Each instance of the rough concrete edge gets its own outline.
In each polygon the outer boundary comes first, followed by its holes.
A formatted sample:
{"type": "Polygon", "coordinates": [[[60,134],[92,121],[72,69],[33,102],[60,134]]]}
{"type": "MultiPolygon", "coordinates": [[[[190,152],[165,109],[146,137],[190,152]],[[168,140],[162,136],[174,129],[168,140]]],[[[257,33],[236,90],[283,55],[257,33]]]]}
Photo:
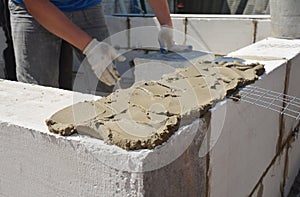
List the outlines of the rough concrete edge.
{"type": "Polygon", "coordinates": [[[173,134],[168,141],[159,146],[151,150],[147,149],[143,149],[131,151],[127,151],[115,145],[107,145],[101,140],[94,138],[86,137],[85,141],[80,141],[88,148],[96,159],[100,160],[108,154],[111,156],[112,150],[115,157],[110,157],[107,161],[110,166],[119,170],[131,172],[143,172],[152,171],[163,167],[171,163],[181,156],[193,140],[197,132],[198,127],[203,124],[203,119],[196,119],[190,124],[182,127],[173,134]],[[122,160],[127,162],[120,163],[116,162],[116,158],[121,161],[122,160]],[[95,149],[95,145],[97,144],[103,147],[95,149]]]}

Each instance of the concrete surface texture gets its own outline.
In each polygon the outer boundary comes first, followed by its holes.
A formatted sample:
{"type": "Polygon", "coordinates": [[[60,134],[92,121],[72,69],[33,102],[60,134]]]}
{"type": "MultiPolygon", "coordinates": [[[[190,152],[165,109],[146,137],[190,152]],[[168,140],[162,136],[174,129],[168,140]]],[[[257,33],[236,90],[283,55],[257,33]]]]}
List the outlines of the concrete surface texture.
{"type": "MultiPolygon", "coordinates": [[[[107,144],[100,140],[83,135],[78,135],[63,137],[48,132],[44,120],[58,110],[77,102],[98,99],[92,96],[55,89],[7,81],[0,81],[1,92],[0,119],[0,157],[5,159],[0,159],[0,196],[155,196],[208,196],[212,197],[227,196],[287,196],[298,172],[300,164],[300,142],[297,136],[298,121],[285,116],[247,103],[225,100],[219,103],[208,113],[202,118],[182,127],[163,145],[152,150],[126,151],[116,146],[107,144]]],[[[269,38],[232,53],[227,56],[241,59],[248,63],[258,62],[264,64],[267,72],[253,85],[299,97],[298,79],[300,56],[300,41],[269,38]]]]}

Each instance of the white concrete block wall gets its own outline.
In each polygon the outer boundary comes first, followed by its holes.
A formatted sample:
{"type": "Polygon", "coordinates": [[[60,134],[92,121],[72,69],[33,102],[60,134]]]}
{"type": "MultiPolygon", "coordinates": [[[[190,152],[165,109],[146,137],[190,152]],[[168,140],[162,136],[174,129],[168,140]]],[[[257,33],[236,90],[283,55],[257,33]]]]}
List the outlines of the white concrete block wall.
{"type": "MultiPolygon", "coordinates": [[[[210,51],[217,54],[226,54],[233,51],[246,46],[252,43],[254,27],[251,19],[230,19],[216,18],[218,19],[210,18],[206,19],[194,18],[188,18],[187,29],[187,34],[191,37],[187,37],[187,43],[195,45],[195,41],[199,42],[199,46],[203,45],[210,51]]],[[[195,46],[197,50],[198,46],[195,46]]]]}
{"type": "Polygon", "coordinates": [[[49,133],[44,120],[58,110],[69,105],[80,101],[98,99],[99,97],[39,86],[8,81],[0,81],[1,92],[0,96],[3,103],[0,107],[0,158],[0,186],[0,196],[22,196],[26,197],[37,196],[116,196],[171,196],[175,193],[181,196],[188,194],[192,196],[205,192],[205,176],[206,162],[201,158],[197,157],[199,147],[203,138],[203,129],[208,126],[206,121],[198,120],[188,126],[184,127],[178,132],[176,137],[172,138],[170,143],[158,150],[126,151],[118,147],[106,144],[102,141],[85,136],[78,135],[67,137],[63,137],[49,133]]]}
{"type": "MultiPolygon", "coordinates": [[[[268,62],[272,60],[289,60],[297,57],[297,56],[299,52],[299,40],[287,40],[283,39],[267,38],[257,43],[241,49],[235,52],[230,53],[229,56],[234,57],[242,57],[245,59],[249,59],[255,61],[262,61],[264,60],[268,62]]],[[[269,69],[268,66],[267,69],[269,69]]]]}
{"type": "MultiPolygon", "coordinates": [[[[273,158],[276,153],[276,145],[278,137],[278,124],[279,114],[268,111],[247,103],[236,103],[232,101],[228,101],[224,106],[215,109],[212,113],[212,134],[217,140],[215,145],[212,144],[212,150],[210,153],[211,172],[210,181],[211,186],[210,189],[211,197],[226,196],[230,197],[239,196],[244,196],[249,194],[264,171],[266,167],[273,158]],[[221,125],[215,129],[213,125],[221,125]],[[223,111],[225,112],[223,116],[219,116],[223,111]]],[[[255,85],[281,92],[283,91],[283,83],[274,84],[273,80],[284,81],[285,71],[282,66],[268,75],[266,78],[259,81],[255,85]]],[[[282,62],[277,62],[277,66],[282,65],[282,62]]]]}
{"type": "MultiPolygon", "coordinates": [[[[103,164],[103,161],[94,158],[91,151],[75,139],[59,138],[55,136],[20,127],[11,123],[2,123],[0,125],[1,132],[0,145],[1,147],[0,152],[1,156],[5,156],[0,162],[1,171],[0,172],[0,196],[7,196],[14,197],[21,196],[25,197],[38,196],[44,197],[49,196],[116,196],[124,197],[129,193],[126,188],[130,190],[129,181],[142,181],[137,177],[132,179],[131,175],[125,172],[121,172],[108,166],[103,164]]],[[[133,192],[137,192],[135,188],[133,192]]]]}
{"type": "Polygon", "coordinates": [[[265,170],[264,176],[262,176],[261,180],[253,192],[252,196],[270,196],[275,197],[288,196],[292,186],[298,173],[300,165],[300,160],[299,156],[300,152],[300,140],[292,140],[292,142],[285,147],[278,157],[275,158],[273,163],[270,163],[270,168],[265,170]]]}
{"type": "Polygon", "coordinates": [[[129,48],[129,32],[128,28],[129,24],[128,24],[129,19],[126,17],[119,17],[107,16],[105,17],[108,28],[109,29],[110,37],[111,44],[116,47],[127,48],[129,48]]]}
{"type": "MultiPolygon", "coordinates": [[[[298,80],[299,76],[300,68],[299,66],[300,56],[298,56],[288,62],[288,66],[287,70],[288,74],[286,81],[286,94],[294,96],[298,98],[300,98],[300,93],[299,88],[297,84],[299,84],[298,80]]],[[[296,121],[284,115],[283,136],[282,142],[286,141],[285,140],[290,134],[294,129],[298,123],[298,121],[296,121]]],[[[293,43],[295,44],[291,45],[300,51],[300,45],[297,43],[293,43]]],[[[295,107],[291,107],[290,109],[295,110],[295,107]]]]}
{"type": "MultiPolygon", "coordinates": [[[[288,193],[292,185],[293,180],[294,180],[296,175],[297,175],[299,169],[294,166],[297,166],[295,165],[300,163],[300,158],[297,156],[300,155],[300,142],[299,138],[296,138],[295,142],[290,143],[291,147],[289,150],[288,157],[288,168],[286,177],[288,181],[284,191],[285,194],[289,194],[288,193]]],[[[287,79],[288,86],[287,90],[287,94],[300,98],[299,84],[298,79],[299,81],[299,75],[300,69],[299,65],[300,59],[300,55],[295,58],[289,62],[290,65],[289,76],[287,79]]],[[[299,120],[297,121],[285,116],[284,119],[284,126],[283,133],[284,131],[283,139],[283,143],[290,134],[291,136],[291,132],[295,131],[295,129],[298,125],[300,121],[299,120]]],[[[291,45],[299,49],[300,51],[300,49],[299,45],[291,45]]]]}
{"type": "MultiPolygon", "coordinates": [[[[235,57],[248,58],[252,59],[252,60],[256,59],[261,60],[268,60],[281,59],[286,61],[286,66],[285,68],[286,72],[284,84],[285,86],[282,92],[283,93],[298,97],[300,96],[300,93],[298,87],[298,73],[300,70],[298,65],[300,60],[299,54],[300,48],[300,44],[299,40],[285,40],[269,38],[269,39],[264,40],[255,45],[250,46],[240,50],[238,52],[230,54],[235,57]]],[[[280,138],[278,142],[278,146],[282,145],[287,137],[288,137],[298,122],[291,118],[283,115],[283,125],[281,131],[280,138]]],[[[276,80],[276,84],[278,83],[276,80]]]]}
{"type": "MultiPolygon", "coordinates": [[[[263,194],[276,195],[283,185],[286,195],[300,166],[299,148],[300,144],[299,139],[289,141],[290,146],[280,147],[280,118],[280,114],[245,103],[227,100],[218,105],[211,111],[210,130],[210,140],[212,149],[209,154],[199,158],[199,151],[205,129],[205,122],[201,122],[202,127],[194,127],[200,123],[194,123],[182,129],[177,136],[160,149],[128,152],[114,146],[106,145],[102,141],[83,136],[59,137],[48,132],[44,120],[60,108],[81,100],[96,99],[91,95],[84,95],[56,89],[6,81],[0,81],[2,103],[0,118],[0,156],[7,159],[0,161],[0,191],[0,195],[7,196],[30,196],[34,195],[47,196],[59,195],[64,196],[98,196],[103,194],[107,196],[170,196],[175,195],[182,196],[188,192],[189,196],[246,196],[253,192],[260,195],[262,188],[255,185],[263,185],[263,194]],[[193,141],[192,145],[181,155],[167,165],[163,165],[159,168],[152,168],[159,164],[164,164],[161,159],[167,157],[175,150],[184,150],[187,146],[183,143],[188,139],[193,141]],[[145,169],[154,169],[143,173],[136,173],[131,170],[139,171],[141,166],[145,169]],[[17,189],[11,189],[12,184],[17,189]]],[[[267,73],[253,85],[279,92],[285,91],[290,94],[299,95],[298,84],[299,40],[284,40],[269,38],[233,53],[227,56],[245,59],[249,62],[260,62],[265,64],[267,73]],[[286,78],[288,65],[290,65],[290,76],[286,78]],[[293,60],[287,63],[287,58],[293,60]],[[289,84],[284,83],[288,80],[289,84]]],[[[297,123],[286,118],[285,128],[292,128],[297,123]]]]}
{"type": "Polygon", "coordinates": [[[299,134],[298,134],[295,139],[295,141],[290,144],[288,155],[287,159],[287,165],[286,184],[284,189],[284,193],[286,197],[287,196],[292,186],[299,171],[300,161],[299,154],[300,156],[300,145],[299,134]],[[298,165],[298,169],[297,167],[298,165]]]}
{"type": "Polygon", "coordinates": [[[260,20],[255,20],[255,21],[257,24],[256,29],[255,42],[257,42],[271,36],[271,20],[269,19],[264,19],[260,20]]]}
{"type": "MultiPolygon", "coordinates": [[[[263,196],[281,196],[274,191],[282,191],[286,196],[300,167],[299,148],[299,142],[295,141],[290,141],[291,147],[289,151],[288,162],[286,160],[287,144],[283,147],[286,137],[291,133],[291,129],[299,122],[294,119],[285,117],[284,125],[290,130],[284,129],[284,136],[280,138],[281,128],[281,121],[279,113],[273,112],[254,105],[242,103],[228,102],[225,109],[217,108],[212,113],[212,126],[222,121],[222,118],[214,118],[214,114],[220,116],[218,110],[226,112],[225,122],[222,128],[222,132],[210,154],[210,174],[211,196],[218,196],[226,194],[225,196],[239,196],[250,195],[253,190],[259,193],[259,188],[254,187],[264,185],[263,196]],[[288,175],[282,173],[287,169],[288,175]],[[272,163],[273,159],[277,162],[272,163]]],[[[230,54],[227,56],[243,58],[251,62],[260,62],[266,65],[267,76],[263,76],[260,80],[255,83],[256,86],[283,93],[287,88],[292,89],[299,94],[296,83],[300,79],[296,77],[298,66],[290,67],[296,69],[292,72],[294,76],[288,76],[289,80],[295,83],[286,85],[287,71],[288,66],[287,59],[293,59],[289,62],[300,62],[299,46],[300,40],[283,40],[270,38],[230,54]]],[[[218,130],[216,132],[212,128],[212,133],[219,133],[218,130]]]]}
{"type": "Polygon", "coordinates": [[[258,182],[256,187],[251,196],[270,196],[275,197],[288,196],[289,193],[297,175],[300,167],[300,160],[299,156],[300,152],[300,140],[294,138],[290,143],[286,144],[286,146],[277,157],[274,158],[274,161],[269,164],[270,168],[265,169],[265,174],[261,178],[261,182],[258,182]]]}
{"type": "MultiPolygon", "coordinates": [[[[140,181],[139,176],[131,177],[131,173],[121,172],[107,164],[106,161],[97,159],[94,155],[97,149],[93,149],[90,145],[98,146],[98,149],[105,150],[105,146],[102,141],[93,142],[92,140],[78,136],[68,137],[61,137],[49,133],[44,120],[56,111],[75,102],[100,98],[99,97],[39,86],[7,81],[0,81],[2,102],[6,98],[5,104],[1,105],[0,124],[0,154],[3,159],[0,160],[0,196],[52,196],[126,196],[131,191],[130,181],[140,181]]],[[[133,192],[139,192],[132,186],[133,192]]],[[[112,151],[105,153],[112,155],[112,151]]]]}
{"type": "Polygon", "coordinates": [[[130,17],[130,48],[148,48],[146,47],[155,48],[159,48],[158,40],[159,24],[157,19],[156,18],[148,17],[144,18],[136,17],[130,17]]]}
{"type": "Polygon", "coordinates": [[[268,172],[264,177],[255,190],[251,196],[256,196],[277,197],[281,197],[282,192],[281,191],[281,186],[283,179],[284,174],[285,162],[286,150],[285,150],[280,157],[277,157],[273,165],[268,170],[268,172]]]}
{"type": "MultiPolygon", "coordinates": [[[[133,48],[152,47],[157,48],[159,47],[158,42],[159,23],[155,17],[120,17],[106,16],[107,22],[111,36],[111,40],[114,45],[118,45],[122,47],[133,48]],[[130,28],[130,30],[126,32],[121,32],[128,28],[130,28]]],[[[177,43],[183,44],[185,41],[185,18],[179,18],[177,17],[172,19],[173,23],[174,30],[174,38],[177,43]]]]}
{"type": "MultiPolygon", "coordinates": [[[[255,16],[213,15],[172,15],[173,26],[175,30],[174,39],[178,44],[192,44],[196,50],[203,49],[203,44],[206,50],[214,53],[223,55],[241,48],[270,36],[270,21],[269,16],[255,16]]],[[[129,48],[146,47],[158,47],[157,37],[159,29],[159,23],[155,17],[121,17],[107,16],[107,22],[111,35],[121,31],[129,27],[134,29],[131,29],[127,38],[126,34],[122,34],[117,37],[112,37],[112,43],[124,47],[129,42],[129,48]],[[140,28],[146,26],[152,26],[152,28],[148,27],[147,31],[144,31],[140,28]]]]}

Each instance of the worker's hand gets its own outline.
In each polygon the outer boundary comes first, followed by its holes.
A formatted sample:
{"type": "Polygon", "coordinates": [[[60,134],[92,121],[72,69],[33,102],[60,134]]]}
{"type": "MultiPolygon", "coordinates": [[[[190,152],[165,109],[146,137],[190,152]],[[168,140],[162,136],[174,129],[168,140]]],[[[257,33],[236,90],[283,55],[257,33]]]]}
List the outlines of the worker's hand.
{"type": "Polygon", "coordinates": [[[109,86],[115,85],[120,76],[117,70],[115,65],[113,64],[113,60],[116,59],[119,61],[125,61],[126,59],[124,56],[117,54],[116,50],[113,47],[106,43],[97,41],[98,40],[94,39],[87,45],[83,52],[86,56],[86,61],[90,64],[92,69],[100,81],[101,81],[109,86]]]}
{"type": "Polygon", "coordinates": [[[173,28],[166,25],[162,25],[158,36],[158,40],[160,45],[160,49],[161,53],[168,53],[168,51],[177,52],[185,52],[192,51],[192,46],[190,45],[179,45],[174,42],[173,35],[173,28]]]}

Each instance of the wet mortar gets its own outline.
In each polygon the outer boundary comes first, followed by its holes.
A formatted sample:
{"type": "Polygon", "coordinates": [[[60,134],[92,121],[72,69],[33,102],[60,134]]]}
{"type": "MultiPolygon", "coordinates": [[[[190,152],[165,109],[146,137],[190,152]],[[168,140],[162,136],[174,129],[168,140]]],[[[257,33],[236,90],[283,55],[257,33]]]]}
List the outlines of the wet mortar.
{"type": "Polygon", "coordinates": [[[121,89],[111,94],[96,101],[89,101],[77,103],[61,110],[52,115],[46,122],[50,132],[66,136],[76,133],[87,135],[103,140],[108,143],[116,145],[127,150],[148,149],[152,149],[164,143],[176,132],[179,127],[189,124],[194,120],[202,116],[219,101],[221,101],[241,87],[254,82],[258,77],[264,73],[264,65],[256,63],[250,64],[245,64],[238,62],[198,62],[186,68],[179,68],[173,73],[164,75],[161,80],[155,81],[144,81],[138,82],[128,89],[121,89]]]}

